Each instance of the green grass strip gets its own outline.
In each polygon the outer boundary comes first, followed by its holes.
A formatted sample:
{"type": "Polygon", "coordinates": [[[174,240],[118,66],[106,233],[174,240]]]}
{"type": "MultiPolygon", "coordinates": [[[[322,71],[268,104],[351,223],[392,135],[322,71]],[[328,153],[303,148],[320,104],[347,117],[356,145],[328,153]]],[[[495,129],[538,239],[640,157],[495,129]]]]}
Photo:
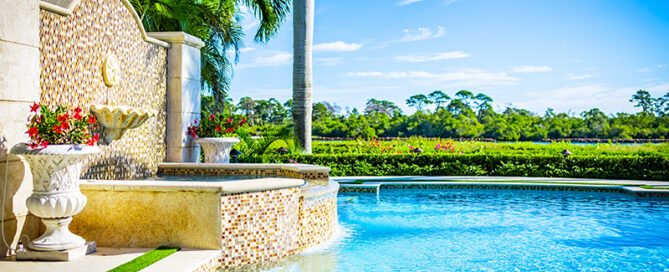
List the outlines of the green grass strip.
{"type": "Polygon", "coordinates": [[[659,187],[647,185],[642,185],[639,187],[646,189],[669,189],[669,187],[659,187]]]}
{"type": "MultiPolygon", "coordinates": [[[[470,182],[474,183],[478,182],[485,183],[520,183],[543,184],[558,184],[581,185],[602,185],[625,186],[636,186],[638,185],[630,184],[604,183],[597,183],[575,182],[563,182],[557,181],[553,182],[549,181],[536,181],[514,180],[413,180],[391,179],[374,179],[366,180],[356,180],[352,182],[340,182],[343,184],[363,184],[366,182],[470,182]]],[[[657,189],[659,187],[653,187],[657,189]]]]}
{"type": "Polygon", "coordinates": [[[172,247],[166,247],[162,246],[147,252],[144,254],[113,269],[109,270],[109,272],[135,272],[139,271],[168,256],[180,250],[180,248],[172,247]]]}

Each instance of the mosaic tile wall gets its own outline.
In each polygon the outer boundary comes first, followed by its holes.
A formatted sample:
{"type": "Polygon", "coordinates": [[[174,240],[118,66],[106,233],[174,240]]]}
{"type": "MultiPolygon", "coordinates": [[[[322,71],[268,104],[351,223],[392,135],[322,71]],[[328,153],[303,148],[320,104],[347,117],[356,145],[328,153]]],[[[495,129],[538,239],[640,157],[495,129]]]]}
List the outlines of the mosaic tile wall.
{"type": "MultiPolygon", "coordinates": [[[[223,247],[219,265],[226,267],[238,267],[242,265],[276,260],[283,257],[297,253],[309,247],[314,246],[331,238],[334,233],[337,222],[337,208],[336,204],[337,188],[325,194],[321,194],[315,197],[306,198],[302,196],[302,188],[295,187],[286,189],[260,192],[232,194],[223,195],[221,202],[223,247]]],[[[208,271],[205,264],[202,271],[208,271]]]]}
{"type": "Polygon", "coordinates": [[[84,178],[99,179],[126,179],[146,177],[156,173],[158,163],[165,161],[166,105],[166,79],[167,49],[160,46],[145,42],[131,13],[120,0],[82,0],[71,16],[63,16],[42,10],[40,27],[41,65],[40,81],[41,89],[41,102],[51,106],[62,104],[73,108],[78,106],[87,109],[93,104],[102,104],[140,107],[156,110],[159,115],[150,119],[139,128],[127,131],[123,137],[109,145],[99,142],[102,152],[88,160],[84,167],[84,178]],[[102,64],[104,56],[109,53],[114,53],[118,58],[121,68],[121,78],[119,84],[108,88],[104,83],[102,72],[102,64]]]}
{"type": "Polygon", "coordinates": [[[191,271],[192,272],[214,272],[219,271],[220,266],[221,268],[222,256],[220,255],[218,256],[212,257],[212,258],[206,261],[198,267],[191,271]]]}
{"type": "Polygon", "coordinates": [[[294,247],[295,239],[298,235],[298,217],[301,191],[299,187],[285,189],[250,193],[227,194],[222,196],[221,204],[223,248],[222,253],[222,265],[231,266],[273,260],[288,255],[294,247]]]}
{"type": "Polygon", "coordinates": [[[302,198],[300,201],[300,212],[299,217],[300,225],[300,229],[299,237],[295,252],[298,252],[310,247],[317,245],[329,239],[333,236],[338,221],[337,210],[337,190],[326,194],[311,198],[302,198]]]}

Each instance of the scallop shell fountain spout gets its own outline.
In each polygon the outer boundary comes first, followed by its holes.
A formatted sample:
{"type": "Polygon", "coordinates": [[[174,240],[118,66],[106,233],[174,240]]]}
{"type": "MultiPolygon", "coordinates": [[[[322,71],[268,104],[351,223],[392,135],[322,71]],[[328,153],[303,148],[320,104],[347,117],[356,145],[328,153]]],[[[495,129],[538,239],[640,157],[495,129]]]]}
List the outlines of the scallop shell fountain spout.
{"type": "Polygon", "coordinates": [[[122,106],[96,105],[91,105],[90,109],[96,116],[99,122],[104,128],[104,137],[106,142],[109,143],[114,140],[118,140],[122,137],[126,130],[136,128],[140,126],[152,116],[156,116],[156,112],[152,110],[132,107],[122,106]]]}

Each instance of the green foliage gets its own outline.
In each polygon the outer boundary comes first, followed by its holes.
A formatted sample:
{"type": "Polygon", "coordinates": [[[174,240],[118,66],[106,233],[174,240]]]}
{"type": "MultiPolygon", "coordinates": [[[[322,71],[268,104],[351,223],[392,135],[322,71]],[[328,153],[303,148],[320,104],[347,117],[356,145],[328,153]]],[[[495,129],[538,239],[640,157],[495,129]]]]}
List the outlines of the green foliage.
{"type": "Polygon", "coordinates": [[[99,139],[97,134],[91,134],[89,127],[94,128],[98,126],[96,118],[92,115],[84,114],[82,109],[78,107],[72,110],[68,110],[65,106],[57,105],[53,111],[48,106],[35,103],[31,107],[31,115],[29,118],[27,126],[28,130],[27,133],[30,138],[30,147],[35,148],[40,147],[45,148],[50,144],[83,144],[94,145],[99,139]]]}
{"type": "Polygon", "coordinates": [[[180,248],[172,247],[158,247],[158,248],[151,250],[136,258],[113,269],[109,270],[109,272],[136,272],[141,270],[162,259],[180,250],[180,248]]]}
{"type": "MultiPolygon", "coordinates": [[[[667,139],[669,135],[669,93],[658,99],[643,95],[642,99],[647,108],[653,108],[655,112],[624,113],[608,116],[596,108],[585,111],[578,115],[563,113],[555,113],[552,109],[548,109],[544,116],[538,116],[528,110],[515,108],[508,108],[501,113],[494,112],[491,105],[493,99],[481,93],[474,96],[472,92],[461,90],[452,99],[442,91],[433,91],[429,96],[421,95],[413,96],[406,102],[422,109],[411,115],[404,115],[397,105],[390,101],[373,99],[368,99],[363,115],[355,108],[347,115],[337,114],[327,102],[315,103],[313,113],[313,135],[328,137],[362,138],[419,136],[441,138],[490,138],[502,141],[534,141],[546,139],[589,138],[608,139],[667,139]],[[433,112],[426,108],[426,101],[433,101],[437,105],[433,112]]],[[[239,102],[239,109],[257,126],[268,124],[290,126],[291,122],[288,118],[290,109],[283,109],[278,102],[264,110],[267,114],[258,114],[253,105],[253,99],[246,97],[239,102]]]]}
{"type": "Polygon", "coordinates": [[[223,103],[232,77],[232,62],[227,55],[230,50],[235,51],[235,57],[234,61],[238,61],[238,51],[243,45],[242,39],[244,35],[241,24],[241,6],[247,7],[260,22],[254,41],[260,43],[267,42],[278,30],[281,24],[289,13],[291,1],[287,0],[234,0],[230,1],[216,0],[129,0],[133,7],[137,12],[147,32],[166,31],[183,31],[204,40],[205,45],[201,50],[202,67],[201,71],[202,85],[214,98],[214,102],[217,109],[219,103],[223,103]]]}
{"type": "Polygon", "coordinates": [[[218,113],[215,114],[204,112],[202,114],[202,118],[194,120],[193,124],[188,127],[187,133],[194,138],[201,137],[234,137],[236,134],[236,130],[246,123],[246,118],[241,116],[235,116],[218,113]]]}
{"type": "Polygon", "coordinates": [[[297,161],[301,163],[321,165],[332,168],[331,176],[392,176],[415,175],[444,176],[474,175],[479,176],[485,175],[498,176],[530,176],[618,179],[663,180],[669,175],[669,158],[661,156],[571,156],[566,159],[559,155],[521,155],[499,154],[428,154],[419,155],[409,154],[350,154],[332,155],[328,154],[304,155],[296,154],[288,155],[248,156],[243,158],[244,162],[286,163],[290,160],[297,161]]]}

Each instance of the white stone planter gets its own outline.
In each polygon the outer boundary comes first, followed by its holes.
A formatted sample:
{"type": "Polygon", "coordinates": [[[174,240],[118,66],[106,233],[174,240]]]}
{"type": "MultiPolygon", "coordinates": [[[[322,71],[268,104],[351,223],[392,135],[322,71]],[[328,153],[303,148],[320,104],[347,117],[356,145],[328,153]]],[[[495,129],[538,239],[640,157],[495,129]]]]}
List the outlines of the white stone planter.
{"type": "Polygon", "coordinates": [[[81,211],[86,204],[87,198],[80,192],[79,185],[82,161],[91,154],[98,153],[99,149],[95,146],[77,145],[51,145],[43,149],[31,149],[25,144],[18,144],[11,149],[11,153],[22,156],[28,162],[33,178],[33,193],[26,201],[28,210],[33,214],[41,218],[46,227],[45,234],[30,242],[29,248],[38,251],[62,251],[85,246],[85,239],[70,232],[68,228],[73,216],[81,211]]]}
{"type": "Polygon", "coordinates": [[[194,140],[194,142],[200,144],[202,150],[203,150],[206,163],[229,163],[230,155],[230,151],[233,145],[240,142],[239,138],[233,137],[222,137],[220,138],[198,138],[194,140]]]}

